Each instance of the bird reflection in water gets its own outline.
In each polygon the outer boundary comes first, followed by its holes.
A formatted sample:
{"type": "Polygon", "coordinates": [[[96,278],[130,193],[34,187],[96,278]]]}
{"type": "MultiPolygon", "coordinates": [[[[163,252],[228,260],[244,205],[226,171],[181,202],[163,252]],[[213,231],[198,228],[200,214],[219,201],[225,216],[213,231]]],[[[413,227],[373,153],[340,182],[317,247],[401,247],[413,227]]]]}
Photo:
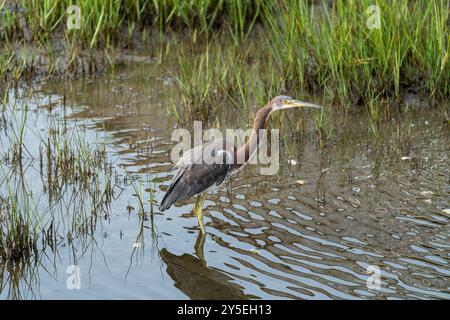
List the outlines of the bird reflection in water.
{"type": "Polygon", "coordinates": [[[175,281],[174,285],[183,292],[191,299],[254,299],[260,298],[253,295],[245,294],[242,287],[237,284],[232,282],[233,278],[228,275],[224,272],[216,269],[208,267],[204,255],[204,245],[206,238],[206,233],[199,232],[195,245],[195,252],[196,256],[189,254],[183,254],[179,256],[173,254],[164,247],[160,252],[160,256],[167,266],[167,274],[175,281]]]}

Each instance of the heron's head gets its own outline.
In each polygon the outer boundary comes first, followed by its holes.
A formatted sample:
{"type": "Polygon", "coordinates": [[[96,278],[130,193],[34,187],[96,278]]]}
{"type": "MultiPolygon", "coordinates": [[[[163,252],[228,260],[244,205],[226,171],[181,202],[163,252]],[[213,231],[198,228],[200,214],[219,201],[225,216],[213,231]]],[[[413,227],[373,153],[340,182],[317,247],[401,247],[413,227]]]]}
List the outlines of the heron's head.
{"type": "Polygon", "coordinates": [[[275,111],[288,109],[295,108],[316,108],[320,109],[322,107],[321,106],[307,102],[296,100],[289,96],[287,96],[282,95],[280,96],[274,97],[270,103],[272,107],[271,113],[275,111]]]}

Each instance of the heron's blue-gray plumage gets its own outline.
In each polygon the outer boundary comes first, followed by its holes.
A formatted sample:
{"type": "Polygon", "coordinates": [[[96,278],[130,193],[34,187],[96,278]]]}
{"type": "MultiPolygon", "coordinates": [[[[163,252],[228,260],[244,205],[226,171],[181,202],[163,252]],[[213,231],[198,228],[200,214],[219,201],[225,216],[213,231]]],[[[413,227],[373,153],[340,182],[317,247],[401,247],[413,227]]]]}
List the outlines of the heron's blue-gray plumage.
{"type": "Polygon", "coordinates": [[[163,211],[167,209],[176,202],[185,200],[193,196],[201,193],[212,187],[220,185],[225,179],[230,172],[232,165],[229,156],[233,157],[234,151],[234,147],[229,141],[221,139],[217,139],[211,142],[186,151],[180,159],[175,167],[178,169],[172,180],[168,189],[160,205],[160,210],[163,211]],[[207,164],[203,158],[205,149],[213,157],[220,156],[222,162],[207,164]]]}
{"type": "Polygon", "coordinates": [[[188,150],[182,157],[177,165],[178,169],[160,205],[160,210],[168,209],[175,202],[184,200],[201,193],[214,186],[218,186],[224,181],[226,177],[236,172],[240,169],[255,155],[261,141],[259,137],[259,130],[266,127],[270,114],[278,110],[284,110],[299,107],[321,108],[319,106],[309,103],[296,100],[288,96],[277,96],[257,112],[254,121],[251,134],[247,142],[241,147],[237,149],[226,140],[218,139],[210,143],[188,150]],[[213,157],[218,155],[223,156],[223,159],[231,159],[231,161],[218,163],[207,164],[202,159],[205,148],[209,148],[213,157]]]}

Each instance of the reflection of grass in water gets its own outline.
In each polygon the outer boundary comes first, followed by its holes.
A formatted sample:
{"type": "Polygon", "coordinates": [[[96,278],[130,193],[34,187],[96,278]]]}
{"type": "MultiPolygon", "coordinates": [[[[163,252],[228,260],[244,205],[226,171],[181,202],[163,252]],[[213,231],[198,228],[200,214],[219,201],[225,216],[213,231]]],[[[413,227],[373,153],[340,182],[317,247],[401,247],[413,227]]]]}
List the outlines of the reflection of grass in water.
{"type": "Polygon", "coordinates": [[[140,218],[144,219],[148,219],[148,215],[145,209],[145,192],[149,192],[149,212],[150,216],[154,214],[154,206],[157,205],[156,199],[155,197],[157,189],[157,175],[151,179],[147,176],[146,182],[141,176],[133,176],[129,178],[131,179],[130,183],[132,187],[134,192],[134,196],[136,197],[138,202],[139,210],[138,214],[140,218]],[[149,187],[145,189],[146,185],[149,187]]]}
{"type": "Polygon", "coordinates": [[[145,209],[144,204],[145,203],[144,196],[144,187],[142,178],[139,176],[135,177],[131,177],[131,184],[133,188],[134,192],[134,196],[136,196],[138,201],[139,208],[139,212],[138,214],[140,218],[145,219],[146,217],[145,209]]]}
{"type": "Polygon", "coordinates": [[[155,196],[157,181],[157,177],[152,178],[149,182],[148,179],[145,184],[141,176],[131,176],[130,179],[131,179],[130,183],[134,191],[134,195],[138,200],[139,210],[138,214],[140,225],[139,231],[134,242],[130,258],[129,266],[125,276],[126,281],[134,261],[136,265],[140,259],[143,260],[145,251],[145,230],[149,228],[151,240],[151,254],[152,258],[155,257],[158,249],[158,244],[159,236],[157,228],[154,222],[154,205],[156,205],[155,196]],[[149,192],[150,196],[150,211],[147,215],[145,211],[145,201],[144,192],[149,192]],[[148,182],[151,186],[147,189],[144,189],[144,187],[148,182]],[[145,223],[150,222],[150,227],[145,223]]]}
{"type": "Polygon", "coordinates": [[[154,212],[154,205],[157,205],[157,200],[156,202],[155,194],[157,190],[157,176],[151,181],[150,182],[150,186],[148,190],[148,191],[150,194],[150,213],[153,214],[154,212]]]}
{"type": "MultiPolygon", "coordinates": [[[[92,143],[76,128],[71,130],[51,123],[46,133],[41,135],[35,132],[26,106],[22,109],[13,104],[3,108],[5,115],[10,120],[11,126],[6,129],[6,135],[1,137],[0,172],[0,262],[3,275],[5,267],[14,268],[20,266],[27,269],[30,263],[49,247],[54,250],[62,240],[66,239],[70,243],[75,238],[80,239],[94,235],[97,219],[109,216],[109,205],[114,195],[113,186],[113,175],[111,166],[107,161],[105,147],[97,142],[92,143]],[[33,154],[25,136],[36,135],[39,141],[38,154],[33,154]],[[42,186],[42,194],[36,186],[36,172],[42,186]]],[[[12,279],[6,281],[12,285],[12,279]]]]}
{"type": "Polygon", "coordinates": [[[370,132],[373,134],[375,138],[379,138],[379,134],[380,124],[383,119],[382,118],[381,109],[378,104],[376,98],[371,94],[368,98],[368,99],[365,105],[366,105],[366,111],[368,116],[368,120],[370,124],[370,132]]]}

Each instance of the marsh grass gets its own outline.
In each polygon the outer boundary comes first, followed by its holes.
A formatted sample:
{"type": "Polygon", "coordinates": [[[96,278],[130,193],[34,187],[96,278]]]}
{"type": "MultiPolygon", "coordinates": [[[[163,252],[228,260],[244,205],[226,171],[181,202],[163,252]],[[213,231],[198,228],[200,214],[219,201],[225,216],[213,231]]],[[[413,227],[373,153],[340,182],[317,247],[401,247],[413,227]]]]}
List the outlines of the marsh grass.
{"type": "Polygon", "coordinates": [[[184,107],[190,108],[194,117],[206,120],[209,116],[213,106],[212,93],[214,92],[213,83],[213,67],[208,47],[206,48],[205,53],[193,58],[192,60],[192,54],[185,51],[185,49],[177,48],[177,62],[179,68],[177,74],[173,74],[181,91],[181,100],[179,103],[184,107]]]}
{"type": "Polygon", "coordinates": [[[448,62],[449,26],[449,1],[443,0],[432,2],[386,1],[377,1],[381,15],[380,29],[369,29],[366,24],[368,17],[367,9],[373,3],[369,1],[349,1],[337,0],[330,7],[324,2],[319,7],[302,1],[287,1],[275,8],[278,13],[274,15],[271,10],[265,9],[265,20],[270,31],[268,39],[275,60],[279,62],[283,74],[287,74],[288,87],[304,86],[312,90],[322,87],[343,105],[347,106],[365,96],[365,92],[372,91],[377,95],[399,97],[404,86],[418,86],[430,95],[448,95],[450,68],[448,62]]]}
{"type": "Polygon", "coordinates": [[[90,142],[81,130],[70,129],[58,122],[50,122],[47,130],[42,132],[34,130],[34,125],[28,105],[16,100],[6,99],[8,103],[1,109],[9,125],[5,130],[6,134],[0,137],[1,152],[0,157],[0,263],[24,263],[36,256],[49,245],[53,250],[63,238],[69,241],[75,237],[86,237],[94,233],[97,220],[108,218],[110,211],[109,206],[114,197],[114,188],[115,180],[112,166],[107,160],[106,148],[103,144],[90,142]],[[38,141],[38,146],[29,145],[38,141]],[[36,183],[42,186],[36,189],[36,183]],[[41,194],[36,190],[42,190],[41,194]]]}
{"type": "Polygon", "coordinates": [[[330,109],[323,108],[315,113],[315,123],[318,141],[320,149],[325,149],[327,145],[327,141],[332,137],[334,128],[333,127],[333,121],[331,121],[331,114],[330,109]]]}
{"type": "Polygon", "coordinates": [[[156,176],[150,180],[149,183],[149,188],[144,191],[147,191],[149,193],[150,197],[149,201],[150,205],[150,214],[153,215],[154,213],[154,208],[157,204],[156,196],[157,188],[157,176],[156,176]]]}
{"type": "Polygon", "coordinates": [[[134,191],[134,195],[137,198],[139,206],[139,210],[138,214],[140,218],[144,220],[146,217],[145,209],[144,205],[145,201],[144,196],[144,186],[142,177],[138,176],[136,177],[131,177],[131,185],[134,191]]]}
{"type": "MultiPolygon", "coordinates": [[[[195,113],[204,118],[209,117],[216,99],[225,97],[235,106],[246,109],[253,104],[260,104],[269,96],[283,92],[300,97],[305,92],[322,93],[329,97],[334,106],[346,109],[353,104],[360,104],[372,94],[380,99],[388,97],[400,102],[404,88],[414,87],[418,93],[440,101],[450,95],[449,38],[449,0],[414,2],[404,0],[376,2],[380,13],[380,28],[368,28],[370,0],[354,1],[255,1],[242,0],[224,1],[197,0],[187,1],[146,1],[142,0],[108,1],[33,0],[19,2],[19,11],[1,1],[0,8],[3,18],[0,29],[4,47],[12,48],[15,42],[28,38],[45,49],[50,60],[48,70],[55,71],[62,62],[56,54],[52,39],[61,33],[66,47],[64,72],[77,72],[81,52],[109,48],[122,45],[130,46],[135,33],[147,34],[148,30],[157,30],[161,41],[155,44],[160,54],[159,62],[164,63],[166,54],[170,54],[165,37],[175,31],[186,34],[182,44],[170,46],[177,56],[176,63],[178,68],[175,72],[182,91],[181,106],[195,106],[195,113]],[[67,30],[66,23],[68,16],[67,9],[70,4],[77,4],[82,11],[80,30],[67,30]]],[[[13,64],[21,67],[7,73],[18,79],[31,65],[14,59],[13,64]]],[[[94,58],[98,53],[88,55],[87,67],[81,72],[95,72],[99,63],[94,58]]],[[[11,64],[7,55],[0,58],[0,76],[5,77],[5,65],[11,64]]],[[[110,60],[103,51],[104,60],[110,60]]]]}
{"type": "MultiPolygon", "coordinates": [[[[449,95],[450,83],[450,67],[448,62],[449,28],[449,0],[440,0],[435,2],[411,3],[407,1],[377,2],[381,15],[380,29],[370,29],[367,25],[370,1],[347,1],[339,0],[329,5],[327,1],[315,5],[305,1],[286,1],[276,5],[261,4],[260,13],[263,18],[258,28],[252,28],[251,36],[244,39],[220,32],[199,43],[198,35],[191,43],[177,44],[170,49],[178,55],[174,73],[182,94],[177,113],[178,117],[187,106],[194,109],[190,114],[199,119],[204,119],[216,114],[215,108],[225,101],[241,112],[266,104],[268,98],[283,93],[302,98],[306,92],[324,96],[333,108],[347,111],[348,107],[364,105],[371,123],[372,131],[376,130],[377,122],[389,117],[391,107],[402,103],[404,91],[413,88],[418,95],[431,97],[431,101],[440,101],[449,95]]],[[[322,126],[320,130],[330,130],[322,126]]]]}
{"type": "Polygon", "coordinates": [[[169,56],[172,52],[176,57],[174,66],[166,67],[175,80],[181,94],[170,101],[168,109],[179,119],[191,119],[214,120],[219,110],[229,109],[239,112],[243,112],[248,116],[252,115],[255,108],[267,103],[267,97],[277,95],[284,90],[283,78],[278,74],[268,52],[259,50],[258,47],[264,35],[258,33],[252,38],[242,43],[233,42],[227,34],[219,33],[212,41],[207,39],[202,42],[198,40],[181,44],[177,37],[169,44],[169,56]],[[204,49],[199,51],[199,47],[204,49]]]}

